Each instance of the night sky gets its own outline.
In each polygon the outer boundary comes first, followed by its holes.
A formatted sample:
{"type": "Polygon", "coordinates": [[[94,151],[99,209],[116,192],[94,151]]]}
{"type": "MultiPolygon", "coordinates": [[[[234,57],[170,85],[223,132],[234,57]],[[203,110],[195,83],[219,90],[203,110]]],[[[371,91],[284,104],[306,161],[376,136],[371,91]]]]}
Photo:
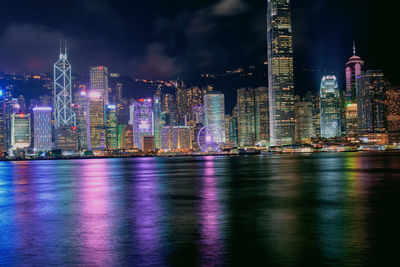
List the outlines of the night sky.
{"type": "MultiPolygon", "coordinates": [[[[124,1],[110,0],[80,0],[54,1],[3,1],[0,10],[0,71],[9,72],[51,72],[53,63],[57,58],[60,39],[68,39],[69,55],[74,72],[87,73],[90,65],[108,65],[111,72],[116,72],[136,78],[155,79],[172,79],[180,77],[186,80],[194,80],[202,73],[221,73],[228,69],[262,63],[266,58],[266,0],[148,0],[144,1],[128,0],[124,1]]],[[[396,74],[399,58],[397,38],[399,25],[395,7],[391,6],[392,1],[340,0],[295,0],[291,2],[294,36],[295,68],[296,90],[316,90],[319,84],[320,74],[316,73],[312,82],[302,79],[302,69],[324,69],[337,72],[342,82],[345,62],[352,55],[352,41],[356,40],[357,54],[365,60],[368,69],[383,69],[392,84],[400,84],[400,78],[396,74]]]]}

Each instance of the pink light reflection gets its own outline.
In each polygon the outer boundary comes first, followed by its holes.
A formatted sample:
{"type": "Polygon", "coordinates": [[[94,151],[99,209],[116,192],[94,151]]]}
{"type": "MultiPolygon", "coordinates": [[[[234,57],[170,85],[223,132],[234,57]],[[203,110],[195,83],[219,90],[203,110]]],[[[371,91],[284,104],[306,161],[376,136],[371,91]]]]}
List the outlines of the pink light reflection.
{"type": "Polygon", "coordinates": [[[201,245],[200,251],[202,255],[201,262],[201,266],[221,266],[221,257],[223,253],[223,239],[221,235],[221,228],[219,220],[219,216],[221,215],[221,209],[218,197],[218,192],[215,174],[214,157],[206,157],[203,181],[202,186],[202,200],[200,204],[200,223],[201,245]]]}
{"type": "Polygon", "coordinates": [[[102,160],[90,160],[83,165],[81,170],[82,176],[80,179],[80,204],[79,217],[81,220],[81,231],[82,262],[87,266],[111,266],[112,261],[111,257],[112,253],[109,216],[110,212],[109,202],[109,187],[107,179],[109,175],[102,160]]]}

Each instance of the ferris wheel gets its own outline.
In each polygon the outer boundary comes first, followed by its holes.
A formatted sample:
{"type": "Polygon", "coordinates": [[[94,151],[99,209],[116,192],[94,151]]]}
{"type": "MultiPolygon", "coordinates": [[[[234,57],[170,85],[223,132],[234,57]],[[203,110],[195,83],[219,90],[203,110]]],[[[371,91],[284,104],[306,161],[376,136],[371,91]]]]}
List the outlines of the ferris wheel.
{"type": "Polygon", "coordinates": [[[219,126],[215,125],[208,125],[204,127],[199,131],[197,141],[198,139],[198,144],[202,151],[207,152],[218,152],[222,144],[223,138],[223,136],[219,126]]]}

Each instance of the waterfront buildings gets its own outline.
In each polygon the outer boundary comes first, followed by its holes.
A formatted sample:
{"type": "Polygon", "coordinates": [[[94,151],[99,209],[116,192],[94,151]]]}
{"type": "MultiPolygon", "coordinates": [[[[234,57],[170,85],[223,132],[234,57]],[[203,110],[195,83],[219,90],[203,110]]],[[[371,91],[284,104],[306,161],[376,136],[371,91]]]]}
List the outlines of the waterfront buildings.
{"type": "Polygon", "coordinates": [[[43,151],[41,152],[50,151],[53,149],[52,136],[52,119],[51,121],[52,113],[52,107],[34,107],[33,110],[33,116],[34,124],[33,122],[34,133],[33,137],[34,141],[34,151],[36,152],[43,151]]]}
{"type": "Polygon", "coordinates": [[[340,99],[338,85],[337,81],[336,76],[323,76],[321,83],[320,90],[320,121],[321,137],[328,138],[340,136],[340,109],[339,111],[340,99]]]}
{"type": "Polygon", "coordinates": [[[162,115],[163,125],[178,125],[177,112],[177,106],[176,99],[173,94],[167,93],[166,93],[162,95],[161,106],[161,111],[162,115]]]}
{"type": "Polygon", "coordinates": [[[18,113],[13,113],[11,117],[11,145],[13,150],[22,149],[24,149],[28,148],[31,144],[31,122],[30,118],[31,118],[30,114],[18,113]]]}
{"type": "Polygon", "coordinates": [[[213,125],[217,127],[220,132],[221,130],[221,136],[222,140],[218,140],[225,144],[225,109],[224,94],[220,92],[211,92],[204,95],[204,105],[205,121],[205,125],[213,125]]]}
{"type": "Polygon", "coordinates": [[[83,86],[74,96],[74,111],[76,115],[77,137],[78,145],[78,149],[81,150],[85,150],[88,148],[87,143],[87,106],[88,102],[87,95],[87,91],[85,86],[83,86]]]}
{"type": "Polygon", "coordinates": [[[268,92],[266,87],[260,87],[256,88],[242,88],[237,90],[237,106],[238,142],[239,146],[248,146],[254,145],[257,143],[264,143],[265,146],[268,141],[269,137],[268,105],[268,92]]]}
{"type": "Polygon", "coordinates": [[[125,150],[126,148],[126,131],[127,125],[119,124],[118,127],[118,135],[117,133],[118,141],[118,149],[121,150],[125,150]]]}
{"type": "Polygon", "coordinates": [[[391,87],[387,90],[386,95],[386,111],[388,127],[388,131],[391,132],[400,132],[400,88],[398,87],[391,87]]]}
{"type": "Polygon", "coordinates": [[[192,148],[191,130],[189,126],[165,126],[162,132],[162,145],[161,149],[165,151],[187,151],[192,148]]]}
{"type": "Polygon", "coordinates": [[[269,140],[269,136],[270,132],[269,127],[269,117],[268,94],[268,87],[257,87],[255,90],[255,109],[256,141],[261,142],[264,146],[269,140]]]}
{"type": "Polygon", "coordinates": [[[153,99],[153,103],[154,123],[154,127],[155,145],[156,149],[161,149],[161,136],[163,124],[162,122],[161,103],[161,90],[157,90],[157,92],[154,96],[153,99]]]}
{"type": "Polygon", "coordinates": [[[267,41],[268,63],[269,99],[270,135],[271,144],[275,145],[288,144],[293,143],[295,135],[295,119],[294,96],[293,58],[292,28],[291,21],[290,0],[268,0],[267,29],[267,41]]]}
{"type": "Polygon", "coordinates": [[[117,121],[117,116],[116,105],[107,105],[105,110],[106,112],[106,122],[105,127],[106,127],[105,131],[106,143],[106,149],[109,150],[117,150],[118,148],[118,142],[117,121]]]}
{"type": "Polygon", "coordinates": [[[255,93],[254,89],[250,88],[242,88],[237,90],[238,116],[238,146],[254,145],[256,138],[256,126],[255,119],[256,115],[255,108],[255,93]]]}
{"type": "Polygon", "coordinates": [[[109,104],[109,85],[108,78],[109,80],[108,72],[108,68],[104,66],[95,66],[90,68],[90,89],[93,90],[100,92],[105,105],[109,104]]]}
{"type": "Polygon", "coordinates": [[[143,135],[142,138],[141,142],[141,146],[140,148],[143,152],[148,153],[154,153],[156,151],[155,144],[155,137],[153,136],[147,136],[143,135]]]}
{"type": "Polygon", "coordinates": [[[295,104],[296,124],[296,140],[301,143],[310,143],[311,139],[313,136],[313,106],[311,102],[298,102],[295,104]]]}
{"type": "Polygon", "coordinates": [[[382,71],[380,70],[367,70],[364,75],[359,78],[358,85],[359,86],[358,91],[358,131],[361,133],[380,132],[384,132],[387,130],[386,109],[386,92],[390,85],[388,81],[386,80],[382,71]]]}
{"type": "Polygon", "coordinates": [[[154,119],[152,103],[152,98],[145,99],[139,99],[138,101],[134,101],[130,107],[130,119],[129,124],[133,126],[133,143],[135,148],[142,149],[142,136],[154,136],[154,125],[153,127],[154,119]]]}
{"type": "Polygon", "coordinates": [[[227,144],[231,144],[230,135],[230,127],[232,123],[232,116],[228,114],[226,115],[225,116],[225,124],[224,128],[226,141],[227,144]]]}
{"type": "Polygon", "coordinates": [[[229,135],[230,142],[236,146],[238,146],[239,142],[238,137],[238,105],[236,104],[233,110],[232,115],[229,132],[230,136],[229,135]]]}
{"type": "Polygon", "coordinates": [[[90,90],[87,96],[88,100],[87,105],[87,122],[86,126],[87,132],[87,142],[89,150],[100,150],[105,149],[105,138],[104,103],[102,96],[102,91],[90,90]]]}
{"type": "Polygon", "coordinates": [[[7,133],[6,126],[6,122],[4,114],[5,104],[4,106],[5,100],[4,94],[6,93],[1,89],[0,90],[0,152],[3,152],[7,150],[6,144],[7,133]]]}
{"type": "Polygon", "coordinates": [[[58,135],[57,144],[57,148],[61,150],[67,154],[73,154],[76,149],[77,151],[78,147],[78,136],[77,127],[75,126],[62,126],[57,129],[58,135]]]}
{"type": "Polygon", "coordinates": [[[346,107],[346,132],[348,136],[353,136],[357,134],[358,133],[357,120],[358,115],[357,112],[357,104],[353,103],[349,103],[346,107]]]}
{"type": "Polygon", "coordinates": [[[314,94],[309,91],[307,91],[305,97],[303,98],[303,102],[311,102],[312,104],[312,119],[313,129],[313,133],[312,137],[315,138],[320,138],[321,136],[321,129],[320,124],[321,126],[320,115],[320,94],[314,94]]]}

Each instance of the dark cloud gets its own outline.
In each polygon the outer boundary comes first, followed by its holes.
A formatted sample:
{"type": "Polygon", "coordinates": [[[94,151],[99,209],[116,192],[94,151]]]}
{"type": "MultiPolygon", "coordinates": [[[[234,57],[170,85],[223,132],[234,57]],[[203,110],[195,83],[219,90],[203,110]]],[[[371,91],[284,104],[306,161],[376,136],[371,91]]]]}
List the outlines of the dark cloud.
{"type": "Polygon", "coordinates": [[[221,0],[221,1],[214,5],[212,9],[215,15],[220,15],[225,16],[229,15],[230,16],[238,14],[243,12],[247,10],[248,6],[244,1],[240,0],[221,0]]]}
{"type": "Polygon", "coordinates": [[[0,69],[11,72],[26,71],[43,71],[48,70],[53,63],[57,52],[57,40],[63,40],[67,38],[60,32],[41,25],[23,24],[11,24],[5,29],[3,34],[0,39],[0,69]]]}
{"type": "Polygon", "coordinates": [[[176,59],[165,54],[165,46],[161,43],[152,43],[148,45],[146,54],[144,58],[137,60],[133,60],[134,65],[138,66],[136,71],[138,75],[142,78],[153,79],[167,79],[176,75],[181,71],[177,65],[176,67],[176,59]]]}

